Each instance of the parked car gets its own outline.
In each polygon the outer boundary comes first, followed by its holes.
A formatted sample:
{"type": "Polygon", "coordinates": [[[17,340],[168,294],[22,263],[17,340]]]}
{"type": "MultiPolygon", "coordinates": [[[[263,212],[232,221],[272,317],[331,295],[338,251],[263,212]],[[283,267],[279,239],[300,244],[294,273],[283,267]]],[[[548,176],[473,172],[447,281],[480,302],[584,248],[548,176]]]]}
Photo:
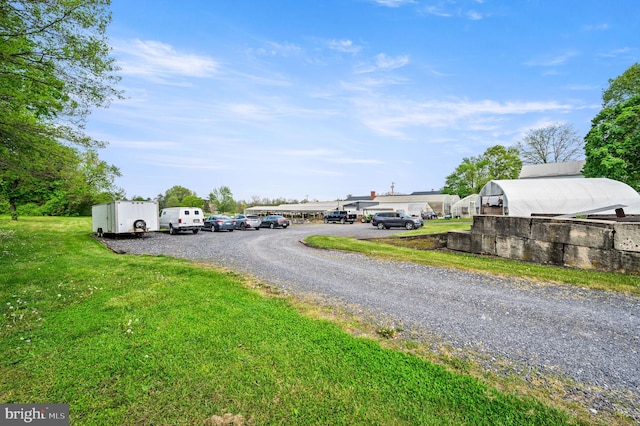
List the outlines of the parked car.
{"type": "Polygon", "coordinates": [[[372,225],[377,227],[379,229],[388,229],[391,227],[403,227],[410,230],[419,228],[423,226],[423,220],[419,217],[413,217],[403,212],[382,212],[374,215],[371,221],[372,225]]]}
{"type": "Polygon", "coordinates": [[[236,229],[246,230],[247,229],[252,229],[259,230],[262,221],[259,216],[255,215],[249,215],[239,214],[233,217],[236,223],[236,229]]]}
{"type": "Polygon", "coordinates": [[[261,227],[268,227],[272,229],[279,227],[285,229],[291,224],[290,220],[280,215],[269,215],[262,218],[261,227]]]}
{"type": "Polygon", "coordinates": [[[218,232],[224,230],[231,232],[234,230],[236,225],[235,220],[227,216],[221,215],[212,215],[205,218],[203,229],[209,231],[218,232]]]}
{"type": "Polygon", "coordinates": [[[437,213],[433,211],[425,211],[421,213],[421,216],[423,220],[428,220],[437,219],[438,217],[437,213]]]}

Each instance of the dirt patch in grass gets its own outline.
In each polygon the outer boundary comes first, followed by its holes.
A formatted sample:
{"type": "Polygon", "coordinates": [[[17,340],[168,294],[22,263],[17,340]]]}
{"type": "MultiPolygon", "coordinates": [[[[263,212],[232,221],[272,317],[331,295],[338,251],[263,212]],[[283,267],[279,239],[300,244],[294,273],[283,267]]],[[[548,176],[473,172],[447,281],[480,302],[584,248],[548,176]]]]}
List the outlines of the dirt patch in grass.
{"type": "Polygon", "coordinates": [[[441,233],[435,234],[409,236],[395,236],[380,238],[366,239],[366,241],[378,242],[395,246],[419,250],[429,250],[446,249],[447,245],[447,233],[441,233]]]}

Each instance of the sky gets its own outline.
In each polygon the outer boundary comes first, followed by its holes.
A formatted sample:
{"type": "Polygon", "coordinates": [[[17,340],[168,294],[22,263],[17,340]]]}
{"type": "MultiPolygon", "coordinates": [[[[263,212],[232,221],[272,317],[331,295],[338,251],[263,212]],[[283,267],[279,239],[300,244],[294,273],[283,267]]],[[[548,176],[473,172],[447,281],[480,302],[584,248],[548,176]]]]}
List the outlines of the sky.
{"type": "Polygon", "coordinates": [[[446,178],[466,157],[477,156],[493,145],[513,146],[531,130],[557,123],[569,124],[583,138],[601,107],[601,96],[608,83],[640,60],[640,1],[624,0],[609,3],[598,0],[193,0],[112,0],[112,21],[107,34],[119,67],[124,98],[92,113],[85,129],[90,136],[109,143],[99,157],[118,167],[123,175],[114,182],[130,197],[139,196],[153,198],[180,184],[206,199],[213,190],[227,185],[236,200],[275,199],[326,201],[378,192],[402,194],[442,189],[446,178]]]}

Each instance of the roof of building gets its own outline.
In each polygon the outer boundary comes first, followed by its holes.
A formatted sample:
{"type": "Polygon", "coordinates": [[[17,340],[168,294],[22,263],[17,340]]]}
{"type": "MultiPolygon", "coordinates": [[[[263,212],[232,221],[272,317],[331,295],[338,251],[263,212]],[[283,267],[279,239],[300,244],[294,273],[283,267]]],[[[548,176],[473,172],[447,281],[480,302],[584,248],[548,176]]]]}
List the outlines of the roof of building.
{"type": "Polygon", "coordinates": [[[505,214],[512,216],[531,216],[531,214],[574,214],[610,207],[601,213],[608,214],[615,214],[615,206],[622,205],[626,214],[640,214],[640,195],[631,187],[621,182],[605,178],[548,178],[539,179],[494,180],[487,183],[480,192],[482,203],[486,202],[487,197],[502,197],[502,204],[505,209],[505,214]]]}
{"type": "Polygon", "coordinates": [[[547,163],[541,164],[523,165],[520,174],[519,179],[546,178],[569,177],[583,177],[582,173],[582,169],[585,163],[585,160],[580,160],[578,161],[556,163],[547,163]]]}

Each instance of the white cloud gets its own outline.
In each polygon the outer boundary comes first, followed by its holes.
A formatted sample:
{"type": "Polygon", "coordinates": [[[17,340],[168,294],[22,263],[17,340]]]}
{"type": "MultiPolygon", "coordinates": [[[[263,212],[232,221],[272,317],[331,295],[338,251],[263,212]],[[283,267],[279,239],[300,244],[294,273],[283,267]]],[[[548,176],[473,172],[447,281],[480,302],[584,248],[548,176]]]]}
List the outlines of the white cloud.
{"type": "Polygon", "coordinates": [[[602,23],[604,24],[587,25],[583,26],[583,30],[588,31],[604,31],[609,29],[610,28],[608,24],[606,23],[602,23]]]}
{"type": "Polygon", "coordinates": [[[480,20],[484,18],[485,16],[479,12],[478,12],[474,10],[470,10],[466,12],[466,15],[469,19],[474,20],[480,20]]]}
{"type": "Polygon", "coordinates": [[[453,14],[438,6],[429,6],[424,9],[426,13],[436,16],[443,17],[449,17],[453,16],[453,14]]]}
{"type": "Polygon", "coordinates": [[[626,47],[624,48],[623,48],[612,50],[608,52],[601,54],[601,56],[606,57],[615,57],[629,53],[631,49],[627,47],[626,47]]]}
{"type": "Polygon", "coordinates": [[[481,128],[485,130],[496,127],[495,120],[502,116],[522,115],[531,113],[564,112],[576,109],[574,105],[555,102],[522,102],[518,101],[502,102],[487,100],[471,102],[465,100],[445,102],[436,101],[420,102],[404,102],[392,100],[382,101],[378,99],[374,101],[362,99],[355,103],[363,123],[375,132],[384,135],[402,138],[406,136],[405,131],[412,127],[433,128],[455,127],[460,130],[471,130],[481,128]],[[487,117],[494,122],[488,125],[487,117]]]}
{"type": "Polygon", "coordinates": [[[383,69],[387,70],[391,69],[395,69],[403,67],[409,63],[409,58],[407,55],[403,55],[395,57],[390,57],[383,53],[381,53],[376,56],[376,65],[378,69],[383,69]]]}
{"type": "Polygon", "coordinates": [[[287,43],[267,42],[265,46],[260,48],[256,49],[256,52],[261,55],[268,56],[279,56],[286,57],[302,53],[303,49],[299,46],[295,44],[291,43],[287,43]]]}
{"type": "Polygon", "coordinates": [[[162,79],[173,76],[190,77],[207,77],[216,73],[219,67],[218,63],[211,58],[189,53],[178,52],[170,45],[157,41],[137,39],[115,43],[114,50],[119,58],[119,64],[122,69],[122,73],[126,75],[135,75],[162,79]]]}
{"type": "Polygon", "coordinates": [[[327,149],[317,148],[319,149],[297,150],[287,150],[283,151],[284,156],[285,155],[299,157],[311,157],[313,158],[331,156],[339,154],[337,151],[327,149]]]}
{"type": "Polygon", "coordinates": [[[383,6],[395,8],[407,4],[413,4],[417,2],[414,0],[373,0],[373,2],[383,6]]]}
{"type": "Polygon", "coordinates": [[[550,67],[564,64],[577,55],[577,52],[570,51],[563,54],[553,57],[534,59],[526,62],[525,65],[532,66],[550,67]]]}
{"type": "Polygon", "coordinates": [[[333,50],[344,53],[349,53],[356,54],[361,50],[361,46],[354,45],[351,40],[331,40],[326,43],[330,49],[333,50]]]}

